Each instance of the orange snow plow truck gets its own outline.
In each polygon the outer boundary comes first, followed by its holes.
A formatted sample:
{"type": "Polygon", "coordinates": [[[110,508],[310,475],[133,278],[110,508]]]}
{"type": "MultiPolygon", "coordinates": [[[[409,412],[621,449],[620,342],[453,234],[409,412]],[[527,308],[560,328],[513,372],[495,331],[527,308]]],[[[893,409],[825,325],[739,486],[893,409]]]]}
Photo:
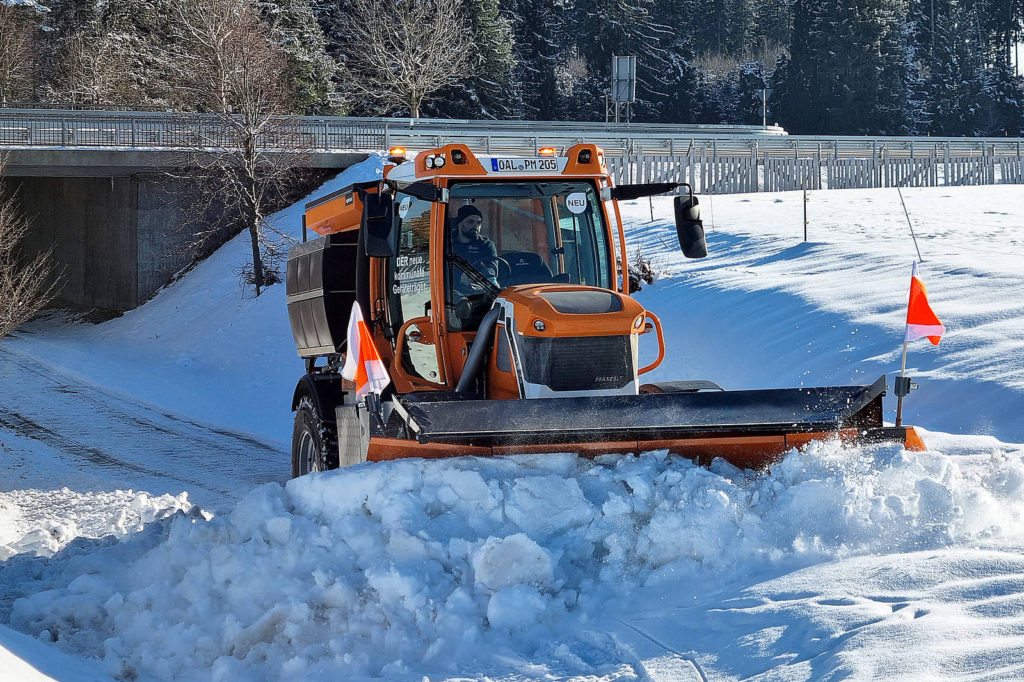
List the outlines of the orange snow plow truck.
{"type": "Polygon", "coordinates": [[[410,457],[566,452],[588,455],[666,450],[705,461],[720,456],[741,467],[762,467],[795,446],[834,436],[857,441],[896,441],[915,449],[924,447],[912,427],[885,427],[882,420],[885,376],[871,385],[757,390],[724,390],[710,381],[695,379],[644,384],[642,377],[663,362],[667,344],[658,317],[629,296],[625,242],[618,202],[683,189],[673,200],[680,247],[687,258],[707,256],[698,201],[687,184],[675,183],[613,185],[600,147],[578,143],[558,155],[545,149],[536,157],[477,156],[465,145],[451,144],[406,158],[393,149],[381,180],[356,184],[308,203],[304,214],[303,242],[289,251],[286,280],[288,313],[295,341],[306,370],[293,395],[292,475],[364,462],[410,457]],[[391,381],[383,393],[356,397],[355,385],[341,377],[353,304],[357,303],[391,381]],[[639,336],[656,334],[658,358],[645,366],[639,366],[639,336]],[[320,237],[306,241],[307,229],[320,237]]]}

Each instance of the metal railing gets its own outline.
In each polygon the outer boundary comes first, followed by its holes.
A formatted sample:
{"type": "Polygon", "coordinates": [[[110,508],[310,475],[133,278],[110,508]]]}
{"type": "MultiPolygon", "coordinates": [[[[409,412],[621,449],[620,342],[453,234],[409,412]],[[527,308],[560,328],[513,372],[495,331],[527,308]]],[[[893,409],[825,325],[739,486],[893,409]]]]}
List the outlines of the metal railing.
{"type": "MultiPolygon", "coordinates": [[[[646,176],[659,174],[642,170],[642,164],[685,167],[680,173],[706,187],[729,191],[777,189],[810,182],[818,186],[891,186],[901,181],[917,184],[949,184],[967,182],[1010,182],[1021,175],[1022,138],[980,138],[789,136],[779,127],[650,124],[331,117],[288,117],[259,143],[263,149],[302,149],[325,154],[380,151],[399,145],[415,152],[458,141],[481,154],[533,155],[540,146],[567,147],[583,140],[601,146],[618,167],[646,176]]],[[[0,149],[33,149],[182,150],[230,148],[235,137],[222,117],[208,114],[164,112],[0,109],[0,149]]]]}
{"type": "MultiPolygon", "coordinates": [[[[0,146],[28,148],[80,148],[186,150],[201,148],[230,148],[237,143],[231,127],[223,118],[215,115],[190,113],[57,111],[0,109],[0,146]]],[[[295,119],[284,119],[259,141],[266,150],[302,148],[317,151],[380,150],[386,139],[385,127],[377,120],[319,119],[303,117],[295,119]]]]}
{"type": "Polygon", "coordinates": [[[947,156],[937,155],[896,158],[886,155],[865,158],[807,157],[770,157],[759,159],[752,156],[719,157],[642,155],[608,158],[609,171],[617,184],[653,182],[687,182],[696,192],[713,194],[831,189],[902,187],[926,187],[1007,184],[1024,184],[1024,156],[998,156],[985,153],[972,156],[947,156]]]}
{"type": "MultiPolygon", "coordinates": [[[[284,119],[276,133],[315,152],[379,151],[398,144],[414,151],[435,147],[450,142],[463,142],[479,153],[527,154],[546,144],[564,147],[583,140],[600,145],[609,156],[653,155],[717,157],[876,158],[885,155],[895,158],[915,158],[923,156],[1021,156],[1021,138],[978,138],[789,136],[779,127],[670,124],[526,121],[497,121],[336,117],[295,117],[284,119]]],[[[0,147],[94,147],[148,149],[190,149],[200,145],[230,144],[232,137],[222,118],[209,114],[160,112],[13,109],[0,108],[0,147]]],[[[266,139],[265,148],[274,148],[274,140],[266,139]]]]}

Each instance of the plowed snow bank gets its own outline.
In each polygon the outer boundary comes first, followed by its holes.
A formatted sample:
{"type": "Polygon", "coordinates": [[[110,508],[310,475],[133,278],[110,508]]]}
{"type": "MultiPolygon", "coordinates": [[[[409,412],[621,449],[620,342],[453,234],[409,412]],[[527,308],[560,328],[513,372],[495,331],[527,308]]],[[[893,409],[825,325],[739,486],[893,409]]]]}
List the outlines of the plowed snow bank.
{"type": "Polygon", "coordinates": [[[909,453],[896,446],[849,447],[823,442],[787,457],[765,474],[742,472],[720,462],[708,469],[664,453],[588,460],[567,455],[392,462],[315,475],[255,489],[229,515],[209,521],[181,517],[153,524],[147,533],[113,546],[73,547],[51,560],[16,558],[4,570],[38,576],[20,584],[26,595],[12,604],[11,621],[16,628],[50,637],[71,650],[104,659],[111,675],[149,675],[164,679],[321,678],[422,673],[508,673],[520,656],[564,667],[564,674],[626,674],[627,655],[615,651],[591,660],[559,654],[559,643],[591,641],[603,628],[607,600],[654,583],[662,595],[720,580],[765,575],[839,558],[966,546],[1002,547],[1021,541],[1024,532],[1024,464],[1021,451],[989,449],[954,457],[937,452],[909,453]]]}

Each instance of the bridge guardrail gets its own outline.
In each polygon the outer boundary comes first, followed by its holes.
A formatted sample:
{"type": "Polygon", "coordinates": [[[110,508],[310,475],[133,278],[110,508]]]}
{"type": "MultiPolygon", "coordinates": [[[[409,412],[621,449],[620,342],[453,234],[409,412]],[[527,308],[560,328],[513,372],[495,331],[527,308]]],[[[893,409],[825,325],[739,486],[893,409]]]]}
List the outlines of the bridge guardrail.
{"type": "MultiPolygon", "coordinates": [[[[336,117],[288,117],[277,130],[296,136],[312,151],[378,151],[398,144],[415,151],[454,141],[463,141],[479,152],[526,154],[543,145],[567,146],[583,140],[603,146],[609,155],[701,155],[705,157],[816,157],[855,158],[876,157],[884,153],[896,158],[912,158],[934,154],[946,156],[1022,156],[1022,138],[975,138],[790,136],[778,127],[633,123],[502,121],[336,117]]],[[[0,109],[0,146],[122,147],[167,149],[225,145],[232,139],[221,118],[214,115],[193,113],[71,110],[0,109]]]]}
{"type": "MultiPolygon", "coordinates": [[[[731,192],[824,187],[894,186],[1006,182],[1022,182],[1024,138],[977,138],[790,136],[777,127],[564,122],[490,121],[340,117],[288,117],[260,142],[267,151],[299,148],[323,154],[380,151],[399,144],[413,151],[461,141],[482,154],[532,155],[541,146],[566,147],[583,140],[603,147],[610,162],[627,182],[669,173],[685,178],[703,191],[731,192]]],[[[0,148],[29,149],[187,150],[228,148],[232,143],[231,131],[220,116],[197,113],[16,109],[0,108],[0,148]]]]}

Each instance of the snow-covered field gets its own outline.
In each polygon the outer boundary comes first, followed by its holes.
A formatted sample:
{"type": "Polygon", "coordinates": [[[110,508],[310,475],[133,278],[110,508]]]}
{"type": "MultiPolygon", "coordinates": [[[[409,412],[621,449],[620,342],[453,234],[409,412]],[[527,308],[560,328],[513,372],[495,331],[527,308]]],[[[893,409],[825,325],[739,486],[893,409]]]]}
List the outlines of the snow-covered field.
{"type": "MultiPolygon", "coordinates": [[[[910,454],[895,446],[848,447],[829,441],[792,453],[765,473],[742,472],[720,462],[707,469],[661,453],[587,460],[565,454],[366,465],[287,482],[291,392],[302,369],[290,340],[282,286],[255,300],[239,291],[234,273],[247,251],[237,239],[137,311],[100,325],[39,321],[0,346],[0,623],[0,680],[473,679],[685,680],[716,679],[1024,679],[1024,444],[1024,200],[1024,187],[906,189],[932,305],[950,330],[937,349],[922,340],[911,346],[907,370],[922,387],[906,400],[907,421],[923,426],[928,452],[910,454]]],[[[646,200],[627,206],[628,238],[653,264],[659,279],[636,296],[665,322],[670,354],[655,379],[708,378],[730,388],[869,382],[897,370],[913,243],[895,191],[812,192],[808,206],[809,242],[804,242],[800,193],[702,197],[711,257],[687,262],[677,252],[668,199],[654,199],[654,223],[646,200]]],[[[376,171],[372,161],[330,182],[321,194],[376,171]]],[[[282,224],[298,226],[298,206],[281,214],[282,224]]]]}

